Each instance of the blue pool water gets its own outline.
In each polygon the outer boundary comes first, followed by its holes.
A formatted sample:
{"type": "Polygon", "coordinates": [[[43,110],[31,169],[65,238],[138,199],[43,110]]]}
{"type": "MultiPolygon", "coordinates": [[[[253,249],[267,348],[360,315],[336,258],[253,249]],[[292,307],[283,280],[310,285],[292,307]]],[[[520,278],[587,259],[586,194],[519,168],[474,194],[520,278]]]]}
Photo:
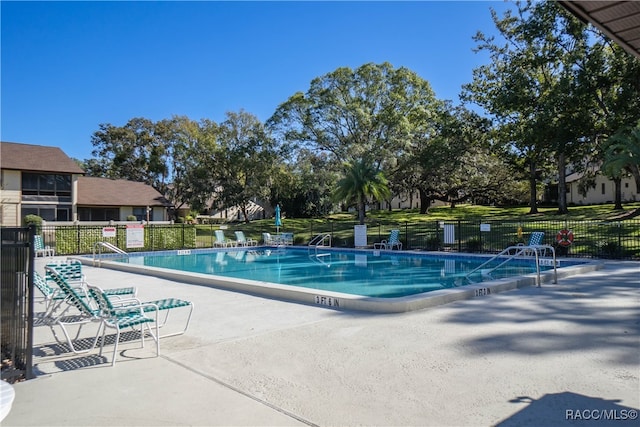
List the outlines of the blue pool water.
{"type": "MultiPolygon", "coordinates": [[[[200,251],[180,251],[167,254],[146,254],[138,256],[132,254],[130,259],[121,261],[134,264],[264,282],[372,297],[391,298],[418,294],[436,290],[463,286],[471,282],[465,276],[488,259],[484,257],[406,253],[395,253],[367,251],[344,251],[328,250],[317,253],[313,250],[290,248],[275,249],[259,248],[254,250],[200,251]]],[[[532,260],[512,260],[505,266],[491,273],[491,277],[484,277],[478,272],[470,277],[475,282],[535,273],[535,265],[532,260]]],[[[541,267],[546,270],[552,267],[541,267]]]]}

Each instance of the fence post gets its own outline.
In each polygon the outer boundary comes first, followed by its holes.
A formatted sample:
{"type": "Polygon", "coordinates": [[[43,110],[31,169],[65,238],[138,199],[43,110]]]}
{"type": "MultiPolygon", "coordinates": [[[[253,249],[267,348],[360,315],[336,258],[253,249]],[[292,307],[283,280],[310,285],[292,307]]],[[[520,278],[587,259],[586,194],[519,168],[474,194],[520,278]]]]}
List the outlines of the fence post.
{"type": "Polygon", "coordinates": [[[408,222],[405,222],[405,232],[406,248],[408,251],[410,248],[410,241],[408,231],[408,222]]]}

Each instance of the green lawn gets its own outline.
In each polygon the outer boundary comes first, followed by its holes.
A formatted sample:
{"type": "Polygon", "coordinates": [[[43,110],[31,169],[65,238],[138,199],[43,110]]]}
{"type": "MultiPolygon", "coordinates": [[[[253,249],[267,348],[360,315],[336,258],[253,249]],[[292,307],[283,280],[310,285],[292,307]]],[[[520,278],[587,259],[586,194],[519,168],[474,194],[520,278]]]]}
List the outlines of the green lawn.
{"type": "MultiPolygon", "coordinates": [[[[567,219],[574,220],[611,220],[625,213],[629,213],[640,208],[640,202],[624,204],[624,211],[614,210],[612,204],[603,205],[583,206],[570,207],[568,215],[557,215],[557,207],[541,207],[538,214],[529,215],[530,207],[510,207],[506,208],[485,206],[465,205],[459,205],[454,208],[444,206],[431,208],[428,214],[424,215],[420,214],[418,210],[412,210],[376,211],[368,213],[368,217],[380,220],[387,220],[397,222],[412,222],[442,220],[446,221],[483,219],[490,220],[563,220],[567,219]]],[[[331,216],[337,218],[344,217],[353,220],[354,216],[340,214],[331,216]]]]}
{"type": "MultiPolygon", "coordinates": [[[[548,244],[554,242],[556,231],[568,227],[572,228],[577,240],[572,249],[576,255],[583,251],[589,255],[595,246],[611,245],[624,248],[633,247],[633,253],[637,253],[636,244],[640,239],[640,232],[635,225],[621,239],[619,228],[613,222],[640,209],[640,203],[625,204],[623,211],[613,211],[613,205],[570,207],[568,215],[557,215],[557,208],[539,208],[540,213],[530,216],[528,207],[503,208],[467,205],[460,205],[454,208],[446,207],[434,207],[425,216],[416,210],[367,211],[367,229],[370,243],[386,238],[391,228],[402,228],[406,245],[428,249],[442,247],[440,221],[462,221],[457,237],[463,243],[461,249],[471,250],[479,245],[482,250],[494,251],[523,240],[532,231],[539,230],[546,231],[548,244]],[[492,221],[492,233],[478,233],[478,222],[492,221]],[[522,228],[523,234],[518,234],[518,228],[522,228]]],[[[322,219],[306,219],[284,218],[280,231],[294,232],[295,244],[306,244],[314,234],[331,233],[333,237],[333,246],[343,246],[348,247],[353,245],[353,225],[358,222],[355,213],[337,213],[322,219]]],[[[243,230],[246,236],[262,242],[262,232],[276,233],[272,218],[244,223],[231,223],[223,225],[227,238],[234,239],[234,230],[243,230]]],[[[221,225],[202,225],[197,227],[197,247],[211,247],[215,241],[213,231],[221,225]]],[[[629,222],[637,224],[640,215],[629,222]]]]}

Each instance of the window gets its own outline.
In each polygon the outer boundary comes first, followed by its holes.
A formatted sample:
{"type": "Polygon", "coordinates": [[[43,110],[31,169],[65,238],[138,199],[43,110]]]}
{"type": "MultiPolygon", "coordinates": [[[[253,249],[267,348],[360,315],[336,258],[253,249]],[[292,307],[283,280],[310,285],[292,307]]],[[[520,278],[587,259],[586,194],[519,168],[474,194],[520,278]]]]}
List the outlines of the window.
{"type": "Polygon", "coordinates": [[[78,217],[79,221],[119,221],[119,208],[98,208],[78,207],[78,217]]]}
{"type": "Polygon", "coordinates": [[[26,204],[22,206],[21,213],[21,217],[23,218],[27,215],[38,215],[46,221],[70,221],[72,208],[71,205],[30,205],[26,204]]]}
{"type": "Polygon", "coordinates": [[[137,220],[140,221],[146,221],[147,213],[146,207],[134,207],[131,214],[135,215],[137,220]]]}
{"type": "Polygon", "coordinates": [[[603,183],[601,185],[601,194],[606,194],[606,185],[607,184],[603,183]]]}
{"type": "Polygon", "coordinates": [[[71,210],[70,208],[65,208],[57,207],[56,212],[56,221],[70,221],[71,215],[70,216],[71,210]]]}
{"type": "Polygon", "coordinates": [[[71,194],[71,175],[47,174],[39,174],[22,172],[22,193],[26,195],[64,196],[69,197],[71,194]]]}

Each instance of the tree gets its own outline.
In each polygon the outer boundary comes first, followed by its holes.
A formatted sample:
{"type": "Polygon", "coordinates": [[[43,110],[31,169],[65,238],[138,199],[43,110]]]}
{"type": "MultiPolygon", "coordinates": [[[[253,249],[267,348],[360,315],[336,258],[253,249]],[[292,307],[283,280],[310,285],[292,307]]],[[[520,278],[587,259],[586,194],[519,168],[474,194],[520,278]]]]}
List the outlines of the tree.
{"type": "Polygon", "coordinates": [[[335,200],[339,201],[343,201],[349,204],[353,203],[357,207],[359,223],[364,225],[366,204],[371,199],[380,201],[384,200],[390,196],[390,191],[388,187],[388,183],[382,172],[377,169],[369,159],[364,157],[345,164],[345,176],[338,181],[334,194],[335,200]]]}
{"type": "Polygon", "coordinates": [[[621,194],[621,179],[624,173],[630,173],[635,179],[636,189],[640,191],[640,172],[638,168],[639,146],[638,130],[640,119],[640,61],[600,34],[592,55],[590,55],[587,62],[590,72],[583,76],[586,85],[590,86],[594,108],[594,120],[593,131],[596,148],[588,160],[591,164],[600,165],[603,173],[613,179],[616,186],[614,209],[622,209],[621,194]]]}
{"type": "Polygon", "coordinates": [[[331,194],[339,177],[334,162],[327,153],[319,153],[306,149],[298,150],[295,158],[291,161],[281,163],[275,170],[272,176],[271,191],[271,205],[278,203],[288,216],[301,217],[317,217],[329,214],[333,209],[334,204],[331,194]]]}
{"type": "Polygon", "coordinates": [[[217,185],[214,192],[215,201],[223,208],[239,206],[246,221],[249,221],[248,207],[251,201],[268,199],[273,165],[279,155],[276,149],[275,143],[263,124],[253,115],[242,110],[238,113],[230,112],[226,114],[226,119],[219,127],[218,145],[215,153],[216,163],[215,168],[209,171],[217,185]]]}
{"type": "Polygon", "coordinates": [[[636,192],[640,192],[640,121],[635,128],[622,128],[607,140],[608,146],[606,150],[604,161],[601,169],[604,174],[614,180],[615,186],[615,202],[614,209],[622,209],[621,190],[621,179],[626,174],[630,174],[634,177],[636,185],[636,192]]]}
{"type": "Polygon", "coordinates": [[[201,211],[207,208],[207,202],[211,199],[212,189],[216,188],[217,184],[210,172],[216,168],[217,139],[219,132],[219,126],[214,122],[207,119],[196,122],[183,116],[171,118],[173,131],[172,142],[171,170],[173,179],[168,187],[165,195],[174,205],[177,210],[187,204],[193,211],[201,211]]]}
{"type": "Polygon", "coordinates": [[[389,63],[377,64],[368,63],[354,70],[343,67],[312,81],[306,93],[296,93],[278,107],[267,123],[281,139],[298,148],[306,147],[311,150],[331,153],[336,160],[351,162],[366,156],[377,166],[402,154],[416,127],[421,126],[429,119],[435,99],[431,86],[413,72],[405,68],[394,69],[389,63]]]}
{"type": "Polygon", "coordinates": [[[169,139],[172,132],[162,124],[158,126],[146,118],[132,118],[124,127],[117,127],[110,124],[99,124],[99,130],[92,135],[91,141],[94,147],[92,154],[97,160],[90,163],[92,173],[99,173],[104,177],[115,179],[126,179],[152,185],[155,189],[164,194],[170,179],[170,171],[167,163],[170,152],[169,139]]]}
{"type": "Polygon", "coordinates": [[[568,14],[553,2],[528,2],[517,2],[517,12],[507,11],[501,19],[492,11],[494,23],[505,41],[501,46],[492,38],[479,33],[474,38],[479,44],[477,51],[485,50],[490,53],[491,63],[475,69],[473,82],[465,86],[464,98],[482,106],[502,124],[502,141],[512,146],[512,151],[523,159],[529,170],[530,194],[530,213],[537,213],[537,201],[536,190],[540,166],[548,161],[555,153],[560,187],[559,212],[566,212],[564,177],[567,160],[578,150],[584,149],[589,140],[581,139],[585,128],[578,121],[589,114],[588,108],[584,107],[585,91],[576,82],[576,75],[580,70],[581,62],[588,47],[588,37],[586,26],[568,14]]]}

